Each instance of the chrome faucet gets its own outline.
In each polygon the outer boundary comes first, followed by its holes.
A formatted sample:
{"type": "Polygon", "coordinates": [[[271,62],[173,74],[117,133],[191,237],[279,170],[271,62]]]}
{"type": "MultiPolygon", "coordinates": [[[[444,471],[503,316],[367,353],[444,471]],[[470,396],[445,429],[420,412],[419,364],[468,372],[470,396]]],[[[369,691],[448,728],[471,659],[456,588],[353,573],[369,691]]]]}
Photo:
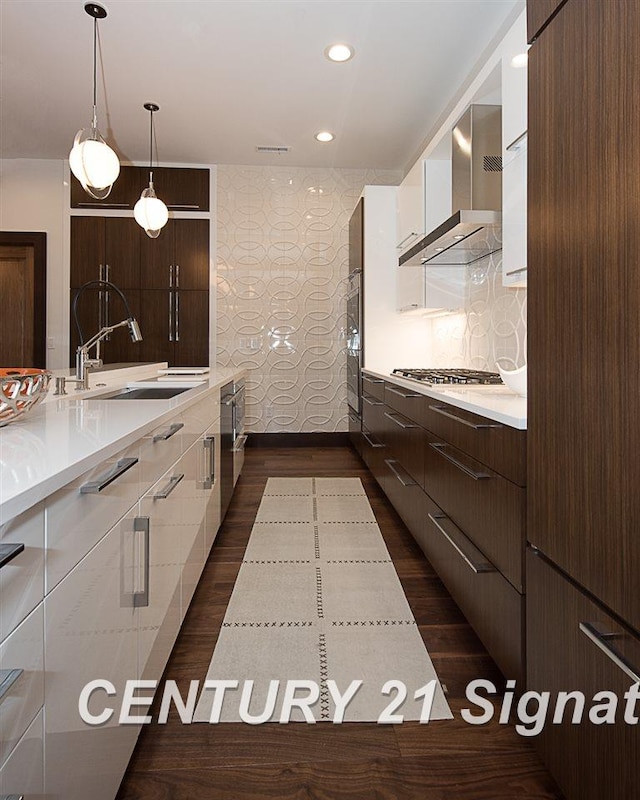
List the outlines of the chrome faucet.
{"type": "Polygon", "coordinates": [[[101,341],[113,331],[119,327],[128,326],[132,342],[139,342],[143,339],[138,322],[132,314],[125,296],[117,286],[109,281],[99,280],[95,280],[85,283],[77,292],[73,301],[73,313],[81,343],[76,350],[75,365],[75,378],[70,380],[76,383],[76,390],[88,389],[89,368],[102,366],[102,361],[99,357],[99,346],[101,341]],[[83,342],[83,337],[77,314],[77,303],[82,292],[87,288],[103,288],[105,287],[113,289],[121,297],[128,317],[115,325],[107,325],[103,327],[93,336],[87,342],[83,342]],[[95,345],[97,358],[91,359],[89,355],[89,349],[95,345]]]}

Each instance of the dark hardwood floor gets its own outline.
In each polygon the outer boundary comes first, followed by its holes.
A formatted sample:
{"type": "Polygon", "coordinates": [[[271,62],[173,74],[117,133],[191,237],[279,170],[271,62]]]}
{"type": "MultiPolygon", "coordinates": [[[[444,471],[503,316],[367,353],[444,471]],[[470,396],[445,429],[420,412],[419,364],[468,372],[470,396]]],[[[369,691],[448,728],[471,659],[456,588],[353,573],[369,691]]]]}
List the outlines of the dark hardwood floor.
{"type": "Polygon", "coordinates": [[[359,457],[350,448],[247,449],[244,469],[226,517],[220,530],[163,678],[177,680],[185,697],[190,679],[204,679],[267,478],[271,476],[328,476],[361,478],[436,670],[445,687],[454,718],[423,725],[412,722],[397,726],[348,723],[342,725],[290,723],[253,726],[237,723],[183,725],[174,712],[165,725],[150,724],[143,729],[118,795],[118,800],[234,800],[265,798],[331,800],[527,800],[561,800],[562,796],[540,762],[529,741],[517,735],[514,729],[496,722],[476,727],[462,721],[459,710],[469,705],[465,698],[466,685],[475,678],[487,678],[499,686],[501,675],[359,457]]]}

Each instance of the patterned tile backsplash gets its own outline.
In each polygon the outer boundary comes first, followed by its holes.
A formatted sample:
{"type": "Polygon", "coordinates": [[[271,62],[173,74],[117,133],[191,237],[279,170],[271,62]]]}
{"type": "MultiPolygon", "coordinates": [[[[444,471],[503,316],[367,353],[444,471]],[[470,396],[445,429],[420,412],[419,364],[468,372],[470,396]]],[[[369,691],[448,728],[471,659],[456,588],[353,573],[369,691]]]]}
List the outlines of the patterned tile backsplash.
{"type": "MultiPolygon", "coordinates": [[[[241,366],[248,370],[246,424],[250,432],[302,432],[348,430],[346,398],[345,297],[348,268],[348,220],[365,185],[398,185],[402,175],[386,171],[219,165],[217,169],[217,364],[241,366]]],[[[501,260],[499,256],[484,273],[474,273],[464,312],[424,321],[424,336],[432,336],[434,364],[414,366],[465,366],[494,370],[498,359],[504,367],[520,366],[526,359],[526,290],[503,289],[501,282],[501,260]]]]}

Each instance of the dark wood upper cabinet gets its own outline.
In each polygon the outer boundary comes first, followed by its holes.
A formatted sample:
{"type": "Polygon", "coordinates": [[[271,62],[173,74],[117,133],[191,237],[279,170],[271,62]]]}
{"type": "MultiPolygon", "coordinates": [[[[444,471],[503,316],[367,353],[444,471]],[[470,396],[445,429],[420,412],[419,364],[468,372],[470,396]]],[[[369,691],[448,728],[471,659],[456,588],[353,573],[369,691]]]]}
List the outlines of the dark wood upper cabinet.
{"type": "Polygon", "coordinates": [[[143,232],[132,218],[110,217],[71,217],[70,287],[78,288],[88,281],[99,279],[109,280],[114,283],[121,289],[140,287],[140,244],[143,232]]]}
{"type": "MultiPolygon", "coordinates": [[[[209,169],[201,168],[181,168],[153,167],[153,183],[157,194],[170,209],[193,211],[209,211],[210,206],[209,197],[210,174],[209,169]]],[[[148,170],[146,170],[147,180],[148,178],[148,170]]]]}
{"type": "Polygon", "coordinates": [[[566,573],[635,629],[640,631],[640,593],[636,587],[640,569],[640,491],[640,414],[640,272],[637,261],[640,244],[640,140],[634,133],[640,113],[640,98],[637,91],[640,8],[639,0],[569,0],[529,52],[529,97],[528,262],[531,266],[528,289],[528,351],[529,384],[528,411],[529,540],[566,573]]]}
{"type": "MultiPolygon", "coordinates": [[[[155,166],[153,170],[153,181],[158,197],[162,199],[169,209],[193,211],[209,211],[210,170],[206,168],[176,168],[155,166]]],[[[75,177],[71,174],[71,207],[82,209],[102,208],[107,209],[133,209],[143,189],[149,185],[149,167],[122,166],[119,175],[108,197],[103,200],[96,200],[87,194],[75,177]]]]}
{"type": "Polygon", "coordinates": [[[136,167],[122,166],[118,177],[114,184],[108,197],[103,200],[96,200],[86,193],[77,179],[71,173],[71,208],[87,209],[132,209],[139,198],[143,187],[142,182],[148,180],[148,170],[136,167]]]}
{"type": "Polygon", "coordinates": [[[543,29],[564,4],[568,0],[527,0],[527,36],[529,44],[540,34],[543,29]]]}

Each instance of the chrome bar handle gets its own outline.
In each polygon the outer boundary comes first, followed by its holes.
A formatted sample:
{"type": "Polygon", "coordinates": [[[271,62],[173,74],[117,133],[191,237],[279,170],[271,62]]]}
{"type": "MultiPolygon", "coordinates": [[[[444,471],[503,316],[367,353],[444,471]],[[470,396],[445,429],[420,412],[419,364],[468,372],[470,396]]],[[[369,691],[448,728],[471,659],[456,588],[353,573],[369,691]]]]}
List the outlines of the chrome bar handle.
{"type": "Polygon", "coordinates": [[[506,272],[506,276],[509,276],[518,274],[523,273],[528,271],[528,267],[522,267],[517,269],[508,271],[506,272]]]}
{"type": "Polygon", "coordinates": [[[480,472],[476,472],[443,450],[448,446],[444,443],[429,443],[429,446],[433,449],[440,455],[465,474],[475,480],[484,480],[493,478],[491,474],[480,472]]]}
{"type": "Polygon", "coordinates": [[[393,412],[384,412],[384,416],[394,422],[395,424],[404,429],[414,429],[420,427],[416,424],[405,424],[398,420],[393,412]]]}
{"type": "MultiPolygon", "coordinates": [[[[105,317],[104,300],[104,290],[100,289],[98,293],[98,328],[101,330],[105,325],[104,321],[105,317]]],[[[99,265],[99,281],[104,281],[104,266],[101,262],[99,265]]]]}
{"type": "Polygon", "coordinates": [[[208,472],[205,478],[199,483],[198,488],[203,489],[211,489],[215,482],[215,436],[204,436],[203,443],[205,454],[208,450],[208,472]]]}
{"type": "Polygon", "coordinates": [[[385,380],[376,378],[371,378],[370,376],[363,374],[362,376],[362,380],[370,383],[377,384],[383,384],[385,380]]]}
{"type": "Polygon", "coordinates": [[[176,264],[175,267],[175,286],[176,290],[179,290],[179,288],[180,264],[176,264]]]}
{"type": "Polygon", "coordinates": [[[134,533],[142,533],[142,541],[144,549],[144,558],[141,557],[138,563],[143,564],[142,575],[143,573],[142,589],[134,591],[133,596],[133,607],[149,607],[149,573],[150,551],[149,543],[150,521],[149,517],[134,517],[134,533]]]}
{"type": "Polygon", "coordinates": [[[170,289],[168,294],[169,300],[168,337],[169,342],[174,342],[173,333],[173,300],[174,294],[172,290],[170,289]]]}
{"type": "Polygon", "coordinates": [[[160,434],[154,435],[153,439],[153,443],[161,441],[165,441],[169,439],[176,433],[184,427],[184,423],[172,423],[168,429],[164,433],[160,434]]]}
{"type": "Polygon", "coordinates": [[[130,457],[121,459],[110,469],[94,481],[87,482],[80,487],[80,494],[96,494],[100,492],[138,463],[138,457],[130,457]]]}
{"type": "Polygon", "coordinates": [[[0,568],[8,564],[23,551],[24,551],[25,547],[23,543],[10,544],[8,543],[0,544],[0,568]]]}
{"type": "Polygon", "coordinates": [[[435,526],[471,569],[477,574],[482,574],[498,571],[490,562],[486,561],[480,562],[476,560],[462,549],[456,541],[449,535],[438,521],[442,519],[449,519],[446,515],[442,514],[434,515],[428,512],[428,517],[435,526]]]}
{"type": "Polygon", "coordinates": [[[179,342],[180,338],[179,331],[179,291],[176,290],[175,295],[175,310],[174,314],[175,326],[175,341],[179,342]]]}
{"type": "Polygon", "coordinates": [[[477,430],[493,428],[503,428],[504,425],[497,423],[485,423],[479,424],[470,422],[446,410],[446,407],[435,405],[429,405],[429,409],[435,412],[473,429],[477,430]]]}
{"type": "Polygon", "coordinates": [[[154,499],[167,499],[179,483],[181,482],[185,475],[182,472],[181,474],[175,475],[170,478],[167,484],[164,489],[154,494],[154,499]]]}
{"type": "Polygon", "coordinates": [[[381,401],[377,400],[376,401],[372,400],[367,396],[363,394],[362,396],[362,400],[372,406],[376,406],[383,405],[385,404],[381,401]]]}
{"type": "Polygon", "coordinates": [[[415,398],[419,398],[423,396],[421,394],[413,392],[403,392],[396,388],[388,386],[386,390],[405,399],[415,398]]]}
{"type": "Polygon", "coordinates": [[[579,629],[620,669],[635,683],[640,683],[640,671],[628,661],[626,657],[609,643],[617,639],[622,638],[622,634],[609,633],[605,633],[599,630],[594,624],[587,622],[579,622],[579,629]]]}
{"type": "Polygon", "coordinates": [[[362,431],[362,434],[364,438],[367,442],[372,448],[383,448],[386,446],[382,443],[376,442],[374,442],[366,432],[362,431]]]}
{"type": "Polygon", "coordinates": [[[169,289],[173,288],[173,265],[169,265],[169,289]]]}
{"type": "Polygon", "coordinates": [[[398,462],[392,459],[386,459],[385,463],[393,473],[400,483],[405,487],[417,485],[416,481],[414,481],[407,473],[408,480],[404,479],[400,473],[393,465],[398,462]]]}
{"type": "Polygon", "coordinates": [[[236,438],[236,442],[232,448],[232,452],[241,452],[244,448],[249,435],[243,434],[236,438]]]}
{"type": "Polygon", "coordinates": [[[417,237],[421,235],[420,233],[412,231],[403,238],[397,245],[397,249],[402,249],[402,248],[406,242],[407,242],[411,239],[417,237]]]}
{"type": "Polygon", "coordinates": [[[7,694],[11,688],[24,672],[25,671],[19,668],[17,669],[6,669],[0,670],[0,703],[3,699],[7,694]]]}
{"type": "MultiPolygon", "coordinates": [[[[104,318],[106,328],[110,325],[109,319],[110,293],[109,289],[106,289],[104,294],[105,296],[105,314],[104,318]]],[[[110,281],[110,265],[107,263],[105,266],[105,281],[110,281]]],[[[105,337],[105,341],[110,341],[111,337],[111,333],[107,333],[105,337]]]]}

